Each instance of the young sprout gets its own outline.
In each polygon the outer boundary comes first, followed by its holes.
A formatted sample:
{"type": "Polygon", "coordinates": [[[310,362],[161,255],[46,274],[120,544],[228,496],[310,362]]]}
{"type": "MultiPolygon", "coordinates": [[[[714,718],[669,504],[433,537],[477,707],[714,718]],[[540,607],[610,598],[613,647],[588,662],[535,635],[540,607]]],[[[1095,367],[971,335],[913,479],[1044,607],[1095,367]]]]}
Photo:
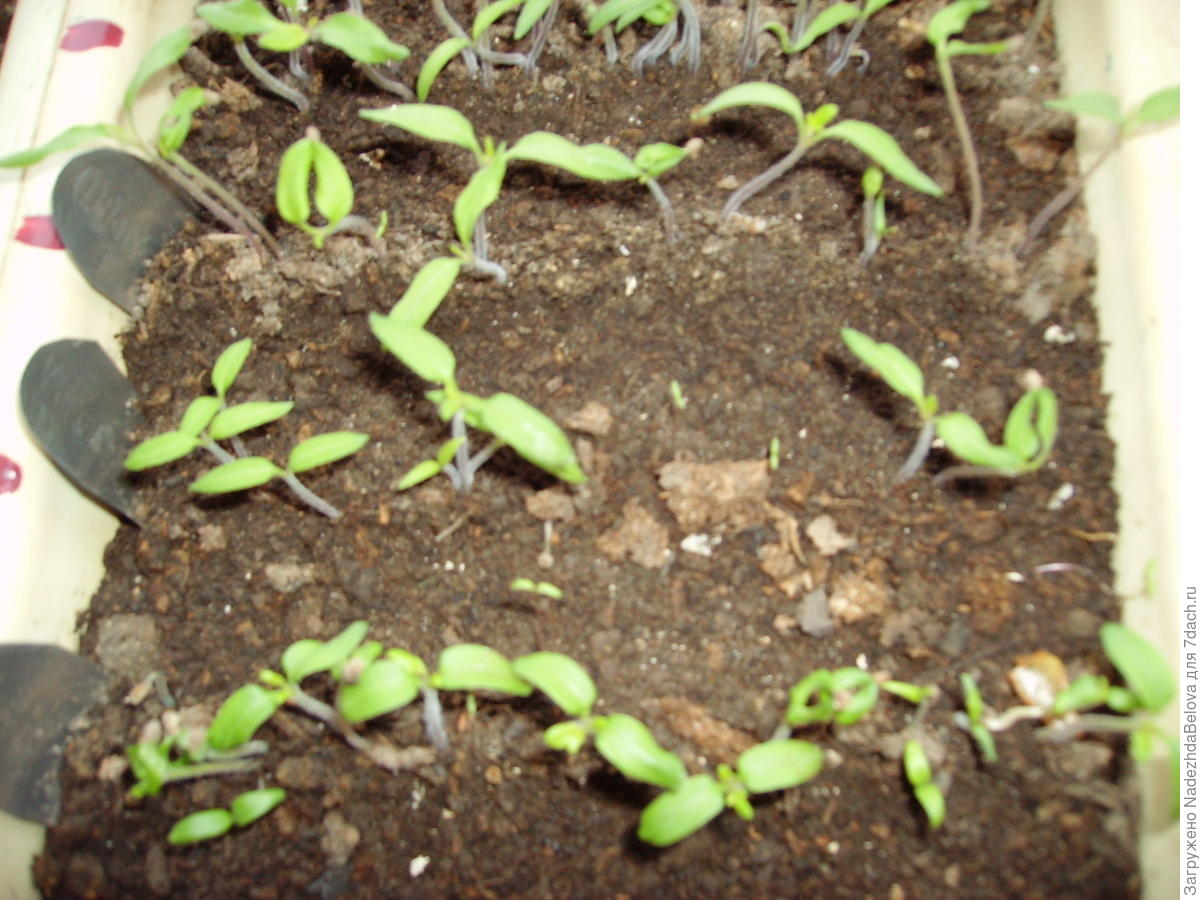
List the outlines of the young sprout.
{"type": "Polygon", "coordinates": [[[991,0],[956,0],[935,14],[927,25],[926,38],[933,46],[937,68],[948,102],[952,120],[961,145],[969,186],[970,205],[969,222],[965,243],[970,250],[975,247],[980,236],[983,202],[982,185],[978,161],[966,116],[956,86],[951,61],[953,57],[961,55],[996,55],[1007,50],[1007,42],[1003,41],[984,44],[976,44],[950,39],[965,28],[970,17],[989,8],[991,0]]]}
{"type": "Polygon", "coordinates": [[[984,705],[981,693],[973,677],[966,673],[962,673],[959,678],[963,693],[964,713],[955,713],[955,722],[970,733],[976,744],[985,763],[995,763],[998,758],[994,738],[983,722],[984,705]]]}
{"type": "MultiPolygon", "coordinates": [[[[700,58],[700,21],[695,7],[691,0],[609,0],[588,14],[588,35],[604,30],[606,35],[620,32],[633,23],[642,20],[660,28],[654,38],[636,52],[632,62],[632,69],[638,77],[643,77],[645,66],[654,64],[664,54],[668,54],[669,61],[674,65],[682,58],[686,59],[690,72],[698,71],[700,58]],[[684,22],[681,33],[677,22],[681,17],[684,22]],[[679,42],[672,47],[677,33],[681,35],[679,42]]],[[[609,63],[616,63],[615,45],[607,41],[609,63]]]]}
{"type": "Polygon", "coordinates": [[[673,378],[669,385],[669,390],[672,404],[677,410],[681,411],[685,410],[688,404],[688,399],[684,394],[679,382],[673,378]]]}
{"type": "Polygon", "coordinates": [[[819,747],[806,741],[790,739],[775,739],[756,745],[740,754],[734,767],[719,763],[716,778],[706,773],[692,776],[655,798],[642,812],[637,833],[640,839],[655,846],[664,847],[674,844],[698,830],[718,815],[726,807],[732,808],[742,819],[751,820],[754,814],[748,795],[774,792],[797,786],[810,780],[820,772],[824,754],[819,747]]]}
{"type": "Polygon", "coordinates": [[[269,72],[253,57],[246,43],[246,37],[254,36],[259,46],[267,50],[292,54],[313,40],[338,49],[359,64],[373,83],[386,90],[412,97],[410,89],[384,76],[378,66],[405,60],[410,54],[407,48],[393,42],[378,27],[362,16],[361,11],[336,13],[322,20],[303,24],[293,15],[290,22],[276,18],[259,0],[225,0],[200,4],[195,13],[210,27],[228,35],[242,64],[268,90],[292,103],[303,113],[311,106],[304,95],[269,72]]]}
{"type": "Polygon", "coordinates": [[[848,327],[841,330],[841,336],[848,349],[899,394],[912,402],[922,422],[922,427],[912,451],[894,478],[895,484],[907,480],[918,470],[926,458],[933,439],[938,402],[934,395],[925,393],[925,380],[922,370],[897,347],[889,343],[879,343],[857,330],[848,327]]]}
{"type": "Polygon", "coordinates": [[[155,169],[220,222],[253,243],[265,246],[273,253],[279,253],[278,245],[256,215],[221,185],[185,158],[180,150],[190,132],[194,115],[199,109],[216,101],[217,96],[194,86],[186,87],[174,100],[160,119],[158,130],[153,140],[143,137],[133,125],[132,108],[135,99],[149,80],[164,69],[180,60],[194,41],[191,25],[185,25],[166,34],[154,44],[140,62],[125,92],[118,123],[104,123],[73,126],[40,146],[0,158],[0,168],[23,168],[33,165],[50,156],[101,140],[111,140],[155,169]],[[120,120],[129,120],[130,128],[119,124],[120,120]]]}
{"type": "Polygon", "coordinates": [[[828,103],[806,115],[797,97],[782,86],[764,82],[749,82],[727,89],[691,116],[695,120],[705,120],[717,113],[736,106],[762,106],[785,113],[791,117],[797,132],[797,142],[790,152],[765,171],[747,182],[731,194],[723,210],[723,217],[727,218],[736,213],[742,204],[788,171],[818,142],[833,139],[845,141],[864,153],[893,177],[919,191],[939,198],[943,191],[908,158],[894,138],[875,125],[857,120],[845,120],[831,125],[838,113],[837,104],[828,103]]]}
{"type": "Polygon", "coordinates": [[[133,448],[124,461],[125,469],[136,472],[174,462],[202,447],[222,464],[192,482],[189,489],[201,493],[226,493],[249,489],[279,477],[300,500],[330,518],[339,518],[340,512],[296,479],[297,474],[343,459],[358,451],[369,439],[369,435],[353,432],[331,432],[302,441],[291,450],[286,468],[280,468],[264,457],[246,455],[237,436],[286,416],[295,405],[290,401],[273,402],[257,401],[227,406],[224,400],[252,348],[251,339],[243,339],[225,349],[214,365],[211,377],[216,396],[202,396],[193,401],[184,412],[178,428],[146,439],[133,448]],[[217,443],[225,440],[234,442],[236,458],[217,443]]]}
{"type": "Polygon", "coordinates": [[[276,205],[281,218],[308,234],[317,249],[321,249],[328,235],[345,232],[352,232],[364,238],[380,253],[385,249],[381,236],[386,224],[386,216],[376,229],[363,217],[351,214],[354,198],[354,189],[349,175],[339,158],[321,139],[317,129],[309,125],[304,137],[291,145],[282,155],[276,183],[276,205]],[[316,180],[313,194],[316,210],[326,221],[323,225],[311,225],[310,180],[316,180]]]}
{"type": "Polygon", "coordinates": [[[769,442],[767,455],[768,461],[768,466],[770,471],[777,471],[780,464],[780,453],[781,445],[778,437],[772,437],[769,442]]]}
{"type": "Polygon", "coordinates": [[[931,829],[937,829],[944,823],[946,811],[945,798],[941,790],[933,780],[931,767],[924,748],[919,741],[911,739],[906,742],[903,753],[903,765],[906,778],[913,789],[915,797],[925,813],[931,829]]]}
{"type": "Polygon", "coordinates": [[[1102,118],[1113,123],[1113,135],[1088,168],[1056,195],[1031,221],[1025,240],[1018,249],[1017,255],[1024,254],[1049,222],[1079,196],[1087,182],[1106,160],[1122,146],[1126,139],[1145,132],[1149,128],[1176,120],[1179,116],[1179,86],[1175,85],[1151,94],[1132,110],[1122,114],[1115,96],[1101,92],[1084,92],[1046,102],[1046,106],[1053,109],[1102,118]]]}
{"type": "Polygon", "coordinates": [[[504,145],[496,146],[490,137],[479,140],[469,119],[452,107],[423,103],[413,103],[372,110],[360,110],[359,115],[368,120],[397,127],[429,140],[453,144],[470,152],[474,157],[478,168],[455,201],[453,215],[457,243],[451,246],[451,252],[466,264],[492,275],[502,284],[508,282],[504,268],[488,258],[484,212],[497,198],[506,172],[507,158],[504,145]]]}
{"type": "Polygon", "coordinates": [[[982,427],[966,413],[955,412],[936,417],[936,431],[948,449],[968,464],[947,469],[935,477],[935,485],[957,478],[993,476],[1012,477],[1037,470],[1048,460],[1056,438],[1058,423],[1058,405],[1056,395],[1047,387],[1038,387],[1025,393],[1012,408],[1006,421],[1002,445],[996,446],[989,441],[982,427]]]}
{"type": "Polygon", "coordinates": [[[213,839],[224,835],[234,827],[245,827],[270,813],[286,799],[286,792],[280,788],[262,788],[241,793],[235,798],[228,809],[218,808],[199,811],[191,814],[176,822],[168,834],[167,841],[174,846],[191,844],[213,839]]]}
{"type": "Polygon", "coordinates": [[[563,169],[584,178],[600,181],[616,181],[635,180],[647,187],[660,207],[668,241],[674,243],[678,238],[672,204],[655,179],[679,164],[693,152],[694,145],[678,146],[667,143],[657,143],[643,146],[632,159],[615,148],[603,143],[577,144],[556,134],[545,132],[533,132],[519,139],[506,154],[509,160],[533,161],[563,169]]]}
{"type": "Polygon", "coordinates": [[[560,5],[560,0],[496,0],[483,6],[475,16],[469,34],[450,14],[443,0],[434,0],[435,14],[453,35],[435,48],[422,66],[418,77],[416,98],[424,103],[437,78],[451,60],[461,54],[471,75],[481,72],[484,88],[492,88],[492,65],[520,65],[529,75],[535,71],[537,59],[543,50],[560,5]],[[519,11],[512,35],[513,41],[521,41],[532,33],[533,37],[528,53],[505,53],[492,50],[490,30],[494,23],[519,7],[519,11]]]}
{"type": "Polygon", "coordinates": [[[767,23],[762,30],[771,32],[778,38],[784,55],[791,55],[807,49],[821,37],[832,32],[841,25],[853,22],[852,28],[839,47],[837,40],[831,39],[833,55],[825,74],[832,77],[840,73],[847,65],[855,45],[867,21],[873,14],[889,4],[893,0],[866,0],[862,3],[836,2],[809,18],[806,3],[798,3],[790,34],[780,23],[767,23]]]}
{"type": "Polygon", "coordinates": [[[561,600],[563,596],[562,589],[552,583],[544,581],[534,582],[531,578],[519,577],[512,580],[509,585],[510,590],[535,593],[551,599],[561,600]]]}
{"type": "Polygon", "coordinates": [[[501,447],[509,446],[526,460],[568,483],[580,483],[586,480],[567,437],[552,420],[524,401],[510,394],[500,393],[484,398],[462,391],[456,381],[456,359],[448,346],[433,334],[414,324],[376,313],[370,315],[370,328],[386,349],[420,377],[442,386],[426,395],[437,406],[439,418],[451,424],[451,440],[442,446],[434,459],[420,463],[399,480],[397,489],[407,489],[441,472],[447,475],[457,490],[468,491],[473,484],[475,472],[501,447]],[[468,426],[493,436],[488,446],[472,456],[469,449],[466,430],[468,426]]]}
{"type": "Polygon", "coordinates": [[[859,264],[865,265],[873,258],[885,236],[895,231],[895,227],[889,227],[886,220],[885,199],[882,189],[883,185],[883,171],[876,166],[869,166],[864,172],[862,179],[862,186],[864,198],[862,219],[863,237],[863,249],[858,258],[859,264]]]}

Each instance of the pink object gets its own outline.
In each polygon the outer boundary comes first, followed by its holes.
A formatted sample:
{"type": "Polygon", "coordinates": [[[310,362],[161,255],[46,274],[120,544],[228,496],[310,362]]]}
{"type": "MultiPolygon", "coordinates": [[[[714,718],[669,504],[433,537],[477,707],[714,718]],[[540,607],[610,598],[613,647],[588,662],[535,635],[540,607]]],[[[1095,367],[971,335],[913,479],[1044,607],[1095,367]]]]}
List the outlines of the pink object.
{"type": "Polygon", "coordinates": [[[60,43],[60,48],[67,51],[80,52],[102,47],[120,47],[124,33],[121,27],[110,21],[97,19],[79,22],[69,26],[60,43]]]}
{"type": "Polygon", "coordinates": [[[0,494],[12,493],[18,489],[22,476],[20,466],[6,456],[0,454],[0,494]]]}
{"type": "Polygon", "coordinates": [[[16,240],[29,245],[48,249],[63,250],[64,246],[50,216],[26,216],[15,236],[16,240]]]}

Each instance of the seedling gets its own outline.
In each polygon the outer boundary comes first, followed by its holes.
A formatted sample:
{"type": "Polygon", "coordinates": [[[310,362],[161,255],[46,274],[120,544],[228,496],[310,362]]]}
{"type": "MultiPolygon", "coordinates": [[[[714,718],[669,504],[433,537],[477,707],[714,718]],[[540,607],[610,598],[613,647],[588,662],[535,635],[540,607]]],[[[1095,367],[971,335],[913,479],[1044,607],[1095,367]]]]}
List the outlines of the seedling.
{"type": "Polygon", "coordinates": [[[918,802],[924,811],[931,828],[936,830],[944,823],[946,812],[945,798],[941,790],[933,780],[932,770],[926,752],[919,741],[911,739],[906,742],[903,753],[904,772],[918,802]]]}
{"type": "Polygon", "coordinates": [[[678,146],[667,143],[643,145],[632,159],[615,148],[603,143],[577,144],[550,132],[533,132],[519,139],[507,153],[508,160],[528,160],[560,168],[584,178],[599,181],[616,181],[635,180],[647,187],[658,204],[663,218],[668,241],[674,243],[678,238],[672,204],[655,179],[679,164],[693,152],[694,145],[678,146]]]}
{"type": "Polygon", "coordinates": [[[339,518],[340,512],[301,483],[298,474],[348,457],[362,448],[369,439],[369,435],[355,432],[331,432],[302,441],[291,450],[286,468],[281,468],[262,456],[247,456],[237,439],[239,435],[279,419],[288,414],[295,405],[291,402],[256,401],[227,406],[224,401],[252,348],[251,339],[243,339],[226,348],[215,363],[211,378],[216,395],[202,396],[193,401],[184,412],[178,428],[146,439],[133,448],[125,459],[124,466],[128,471],[139,471],[176,461],[202,447],[222,463],[191,483],[190,490],[208,494],[236,492],[265,484],[279,477],[300,500],[330,518],[339,518]],[[235,443],[236,458],[217,443],[228,439],[235,443]]]}
{"type": "Polygon", "coordinates": [[[1087,182],[1106,160],[1121,147],[1128,138],[1141,134],[1152,128],[1179,119],[1179,86],[1175,85],[1151,94],[1132,110],[1122,114],[1116,97],[1102,92],[1086,92],[1046,102],[1046,106],[1053,109],[1102,118],[1113,123],[1113,133],[1111,138],[1087,169],[1051,200],[1031,221],[1026,238],[1017,252],[1019,256],[1026,252],[1051,219],[1072,203],[1081,193],[1087,182]]]}
{"type": "Polygon", "coordinates": [[[994,738],[983,722],[984,706],[982,696],[977,684],[969,674],[963,672],[960,676],[964,703],[964,712],[955,714],[956,724],[968,731],[974,740],[985,763],[995,763],[998,758],[994,738]]]}
{"type": "Polygon", "coordinates": [[[991,0],[956,0],[935,14],[928,23],[926,35],[934,50],[936,64],[946,96],[955,130],[959,138],[969,185],[970,206],[969,221],[965,242],[968,248],[974,248],[978,242],[981,229],[983,199],[978,160],[965,113],[958,93],[951,63],[953,57],[963,55],[996,55],[1007,50],[1007,41],[980,44],[951,40],[952,36],[963,31],[970,17],[989,8],[991,0]]]}
{"type": "Polygon", "coordinates": [[[510,590],[535,593],[551,599],[560,600],[564,597],[561,589],[552,583],[544,581],[534,582],[531,578],[519,577],[512,580],[509,585],[510,590]]]}
{"type": "Polygon", "coordinates": [[[857,261],[862,265],[866,265],[876,253],[884,237],[897,230],[893,227],[889,227],[886,220],[885,199],[882,189],[884,176],[882,170],[875,166],[869,166],[862,177],[863,201],[862,226],[863,230],[863,249],[857,261]]]}
{"type": "Polygon", "coordinates": [[[907,480],[918,470],[926,458],[934,436],[938,402],[934,394],[925,394],[925,379],[920,367],[895,346],[889,343],[879,343],[862,333],[848,327],[841,330],[841,336],[848,349],[899,394],[912,402],[922,422],[922,427],[912,451],[894,478],[897,483],[907,480]]]}
{"type": "Polygon", "coordinates": [[[851,725],[859,721],[875,708],[881,689],[917,705],[925,701],[936,690],[931,686],[920,686],[892,680],[878,681],[871,673],[855,667],[844,667],[833,671],[823,668],[815,670],[795,684],[789,694],[789,702],[783,720],[775,735],[776,739],[787,736],[793,728],[817,724],[851,725]]]}
{"type": "Polygon", "coordinates": [[[1058,425],[1058,405],[1056,396],[1048,387],[1038,387],[1025,393],[1012,408],[1006,421],[1002,445],[994,445],[988,439],[982,427],[966,413],[954,412],[936,417],[936,432],[951,452],[968,464],[951,467],[938,474],[934,482],[940,484],[956,478],[993,476],[1012,477],[1037,470],[1048,460],[1056,438],[1058,425]]]}
{"type": "Polygon", "coordinates": [[[351,214],[354,198],[354,189],[349,175],[339,158],[322,140],[316,128],[309,125],[304,137],[291,145],[282,155],[276,183],[276,205],[281,218],[308,234],[317,249],[321,249],[328,235],[350,231],[363,237],[380,253],[385,249],[381,237],[386,224],[386,214],[377,229],[362,217],[351,214]],[[315,182],[313,197],[317,211],[325,220],[323,225],[311,225],[310,182],[314,178],[315,182]]]}
{"type": "Polygon", "coordinates": [[[768,463],[768,467],[770,471],[777,471],[780,464],[780,441],[778,437],[772,437],[769,442],[767,455],[768,463]]]}
{"type": "Polygon", "coordinates": [[[304,95],[270,73],[251,54],[246,42],[247,37],[254,36],[259,46],[270,51],[292,53],[313,40],[338,49],[354,60],[378,87],[410,97],[411,90],[384,76],[378,67],[384,64],[406,60],[410,54],[408,49],[391,41],[382,30],[358,13],[350,12],[336,13],[324,19],[304,23],[279,19],[257,0],[225,0],[201,4],[195,12],[208,26],[229,36],[241,64],[268,90],[293,104],[303,113],[311,105],[304,95]]]}
{"type": "Polygon", "coordinates": [[[669,385],[669,390],[672,404],[677,410],[681,411],[685,410],[688,404],[688,399],[683,393],[681,386],[677,380],[672,379],[669,385]]]}
{"type": "MultiPolygon", "coordinates": [[[[639,78],[643,76],[646,65],[654,65],[665,53],[673,66],[681,59],[686,59],[690,72],[698,71],[700,58],[700,24],[698,15],[692,0],[609,0],[588,14],[588,35],[594,35],[598,31],[610,29],[616,35],[633,23],[642,20],[660,29],[656,35],[635,53],[632,63],[633,70],[639,78]],[[677,34],[681,35],[679,41],[672,47],[677,34]],[[678,22],[681,17],[684,22],[681,31],[678,22]]],[[[609,63],[616,63],[615,45],[606,39],[609,63]]]]}
{"type": "Polygon", "coordinates": [[[167,33],[154,44],[140,62],[126,90],[117,123],[74,125],[42,145],[0,158],[0,168],[26,168],[52,155],[98,141],[113,141],[158,171],[215,218],[253,243],[260,243],[274,253],[279,253],[279,247],[257,216],[220,184],[185,158],[180,150],[190,132],[195,112],[216,100],[215,96],[195,86],[187,87],[177,95],[160,120],[157,133],[153,139],[144,138],[133,125],[132,108],[134,100],[151,77],[179,61],[195,39],[189,25],[167,33]],[[128,119],[130,127],[119,124],[128,119]]]}
{"type": "Polygon", "coordinates": [[[430,140],[453,144],[472,153],[478,168],[455,201],[453,215],[457,243],[451,245],[450,251],[466,264],[492,275],[502,284],[508,282],[504,268],[488,258],[485,211],[497,198],[506,172],[507,158],[504,145],[496,146],[490,137],[480,140],[469,120],[454,108],[433,104],[415,103],[397,105],[377,110],[360,110],[360,116],[371,121],[394,126],[430,140]]]}
{"type": "Polygon", "coordinates": [[[176,822],[168,834],[168,843],[176,846],[196,843],[217,838],[229,832],[234,827],[243,828],[270,813],[286,799],[286,792],[280,788],[264,788],[244,792],[235,798],[228,809],[216,808],[195,812],[176,822]]]}
{"type": "Polygon", "coordinates": [[[435,15],[453,35],[435,47],[422,66],[418,76],[416,98],[423,103],[437,78],[451,60],[461,54],[471,76],[481,72],[483,87],[492,88],[492,65],[520,65],[528,74],[536,70],[536,61],[543,49],[560,5],[559,0],[500,0],[484,5],[475,16],[469,33],[452,17],[443,0],[434,0],[435,15]],[[527,53],[503,53],[491,49],[490,28],[500,19],[518,9],[520,10],[512,34],[513,41],[520,41],[533,33],[531,47],[527,53]]]}
{"type": "Polygon", "coordinates": [[[837,104],[825,104],[807,115],[795,95],[780,86],[764,82],[747,82],[724,91],[692,116],[693,120],[705,120],[719,112],[737,106],[762,106],[782,112],[790,116],[797,130],[797,142],[790,152],[761,174],[751,179],[731,194],[723,209],[723,217],[728,218],[740,209],[743,203],[787,172],[816,144],[826,140],[837,139],[847,142],[864,153],[893,177],[918,191],[934,196],[942,197],[942,190],[907,157],[894,138],[875,125],[857,120],[846,120],[831,124],[839,112],[837,104]]]}
{"type": "Polygon", "coordinates": [[[442,386],[426,395],[437,407],[439,418],[451,424],[451,440],[441,447],[434,459],[420,463],[399,480],[397,489],[407,489],[443,471],[458,490],[466,491],[471,488],[476,471],[501,447],[508,446],[529,462],[569,483],[582,483],[585,478],[568,439],[552,420],[524,401],[510,394],[500,393],[484,398],[462,391],[456,381],[456,359],[448,346],[433,334],[415,325],[373,312],[370,318],[371,329],[384,347],[420,377],[442,386]],[[482,450],[471,456],[467,440],[467,426],[491,435],[493,440],[482,450]]]}
{"type": "Polygon", "coordinates": [[[835,76],[847,65],[855,44],[870,17],[893,0],[865,0],[865,3],[836,2],[809,18],[807,2],[797,4],[790,34],[780,23],[768,23],[762,28],[778,37],[783,55],[792,55],[808,48],[820,38],[846,23],[854,23],[839,49],[837,40],[832,40],[832,58],[826,71],[827,76],[835,76]]]}

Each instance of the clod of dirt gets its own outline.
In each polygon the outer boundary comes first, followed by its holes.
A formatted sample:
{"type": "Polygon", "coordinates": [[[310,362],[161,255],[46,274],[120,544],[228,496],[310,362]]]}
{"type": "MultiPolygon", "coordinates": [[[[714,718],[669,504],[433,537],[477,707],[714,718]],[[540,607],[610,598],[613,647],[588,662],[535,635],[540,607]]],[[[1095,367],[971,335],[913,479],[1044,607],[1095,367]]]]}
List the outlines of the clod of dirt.
{"type": "Polygon", "coordinates": [[[677,460],[662,466],[658,472],[660,485],[664,490],[667,505],[681,527],[690,533],[706,526],[725,524],[737,532],[767,519],[766,498],[769,482],[766,459],[697,463],[677,460]]]}
{"type": "Polygon", "coordinates": [[[843,550],[855,547],[858,542],[853,538],[842,534],[832,516],[824,513],[809,523],[805,533],[817,548],[818,552],[824,556],[833,556],[843,550]]]}
{"type": "Polygon", "coordinates": [[[669,531],[659,522],[634,498],[625,503],[620,523],[599,536],[596,541],[597,548],[613,562],[619,562],[627,557],[634,562],[647,568],[656,568],[666,565],[671,557],[669,531]]]}

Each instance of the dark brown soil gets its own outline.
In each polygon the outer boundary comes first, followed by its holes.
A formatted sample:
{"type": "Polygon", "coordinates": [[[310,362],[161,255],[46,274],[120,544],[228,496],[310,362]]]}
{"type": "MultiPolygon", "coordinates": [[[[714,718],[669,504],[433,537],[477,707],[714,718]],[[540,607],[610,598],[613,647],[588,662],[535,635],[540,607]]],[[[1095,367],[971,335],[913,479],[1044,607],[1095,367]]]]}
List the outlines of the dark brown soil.
{"type": "MultiPolygon", "coordinates": [[[[453,346],[467,390],[514,392],[563,423],[590,403],[608,409],[611,429],[572,430],[591,479],[571,492],[506,451],[486,465],[470,495],[456,494],[443,477],[403,494],[393,481],[447,437],[418,381],[382,350],[367,328],[367,311],[390,309],[423,263],[447,251],[452,200],[472,172],[465,153],[363,122],[356,111],[394,103],[325,54],[311,117],[253,92],[202,116],[187,152],[259,210],[271,210],[275,160],[311,121],[349,166],[359,213],[392,217],[384,256],[339,236],[321,252],[269,215],[287,255],[263,266],[238,243],[191,230],[156,261],[145,311],[125,338],[126,361],[153,433],[173,427],[226,344],[248,335],[256,344],[232,399],[295,399],[293,414],[247,439],[250,450],[281,459],[300,437],[340,428],[370,432],[361,454],[304,479],[346,514],[332,523],[271,487],[224,499],[197,499],[185,486],[210,464],[199,455],[142,476],[144,527],[123,527],[107,553],[109,575],[81,624],[83,647],[113,669],[113,704],[96,712],[67,755],[65,811],[35,869],[47,897],[728,897],[1134,897],[1136,808],[1119,745],[1039,743],[1028,724],[997,735],[1000,763],[985,767],[951,715],[961,707],[958,673],[972,672],[997,710],[1018,703],[1004,679],[1016,655],[1046,649],[1076,669],[1103,669],[1095,629],[1118,614],[1107,563],[1115,510],[1086,241],[1078,217],[1061,218],[1027,259],[1013,256],[1028,220],[1072,171],[1070,123],[1037,112],[1056,87],[1048,32],[1029,56],[955,62],[982,160],[986,197],[983,247],[963,252],[966,206],[958,148],[927,48],[913,26],[940,4],[900,1],[879,14],[863,34],[871,67],[826,79],[819,47],[790,65],[769,53],[752,75],[788,85],[810,110],[823,101],[887,129],[950,193],[940,202],[888,184],[893,233],[868,267],[858,265],[861,156],[830,143],[744,208],[746,219],[721,223],[725,179],[746,180],[788,150],[789,130],[779,114],[744,109],[695,127],[687,113],[733,83],[741,14],[735,6],[708,6],[702,71],[658,65],[639,81],[584,37],[573,12],[558,23],[538,82],[504,69],[489,93],[452,65],[430,99],[462,109],[480,132],[508,142],[537,128],[633,150],[650,141],[704,138],[702,153],[662,179],[679,215],[682,240],[666,244],[653,198],[639,185],[589,184],[536,166],[514,165],[488,220],[494,257],[508,267],[510,286],[464,274],[428,327],[453,346]],[[100,767],[164,709],[156,693],[135,706],[120,700],[134,683],[158,670],[179,706],[212,709],[298,638],[333,636],[356,618],[371,622],[371,637],[433,660],[449,643],[483,642],[510,656],[545,648],[569,653],[594,675],[604,711],[636,714],[697,773],[772,735],[792,684],[815,668],[859,665],[941,690],[921,712],[892,697],[856,727],[796,731],[828,749],[826,767],[809,785],[759,799],[752,823],[727,813],[671,850],[653,851],[634,837],[639,811],[656,792],[624,780],[589,749],[573,762],[542,747],[540,731],[559,717],[544,700],[482,700],[474,717],[452,693],[452,753],[414,772],[386,773],[301,715],[283,711],[260,733],[272,746],[258,773],[173,786],[140,804],[125,801],[128,779],[102,779],[100,767]],[[837,333],[847,324],[901,347],[921,364],[944,409],[969,410],[996,436],[1030,369],[1059,394],[1063,422],[1053,462],[1032,476],[934,486],[931,476],[953,462],[938,450],[910,483],[890,483],[917,433],[914,413],[845,351],[837,333]],[[765,494],[694,528],[673,518],[656,475],[667,462],[762,460],[773,436],[783,451],[765,494]],[[187,850],[165,846],[172,821],[262,783],[287,787],[288,802],[251,828],[187,850]],[[900,771],[897,735],[924,738],[948,793],[947,823],[931,832],[900,771]],[[868,608],[819,638],[798,625],[802,598],[815,587],[868,608]],[[526,506],[544,488],[567,495],[570,518],[553,523],[552,566],[542,568],[543,524],[526,506]],[[822,515],[854,543],[825,557],[804,533],[822,515]],[[516,576],[557,583],[561,602],[509,590],[516,576]],[[691,530],[721,538],[710,557],[680,548],[691,530]],[[681,411],[669,397],[675,379],[689,402],[681,411]],[[1050,562],[1079,568],[1038,574],[1050,562]],[[1064,484],[1074,496],[1051,509],[1064,484]],[[1047,340],[1050,325],[1074,340],[1047,340]]],[[[367,10],[421,59],[441,36],[421,6],[377,2],[367,10]]],[[[1000,1],[970,24],[971,41],[1021,33],[1033,4],[1000,1]]],[[[399,746],[424,742],[416,707],[364,729],[399,746]]],[[[234,100],[243,75],[225,46],[209,42],[216,73],[193,73],[234,100]]]]}

